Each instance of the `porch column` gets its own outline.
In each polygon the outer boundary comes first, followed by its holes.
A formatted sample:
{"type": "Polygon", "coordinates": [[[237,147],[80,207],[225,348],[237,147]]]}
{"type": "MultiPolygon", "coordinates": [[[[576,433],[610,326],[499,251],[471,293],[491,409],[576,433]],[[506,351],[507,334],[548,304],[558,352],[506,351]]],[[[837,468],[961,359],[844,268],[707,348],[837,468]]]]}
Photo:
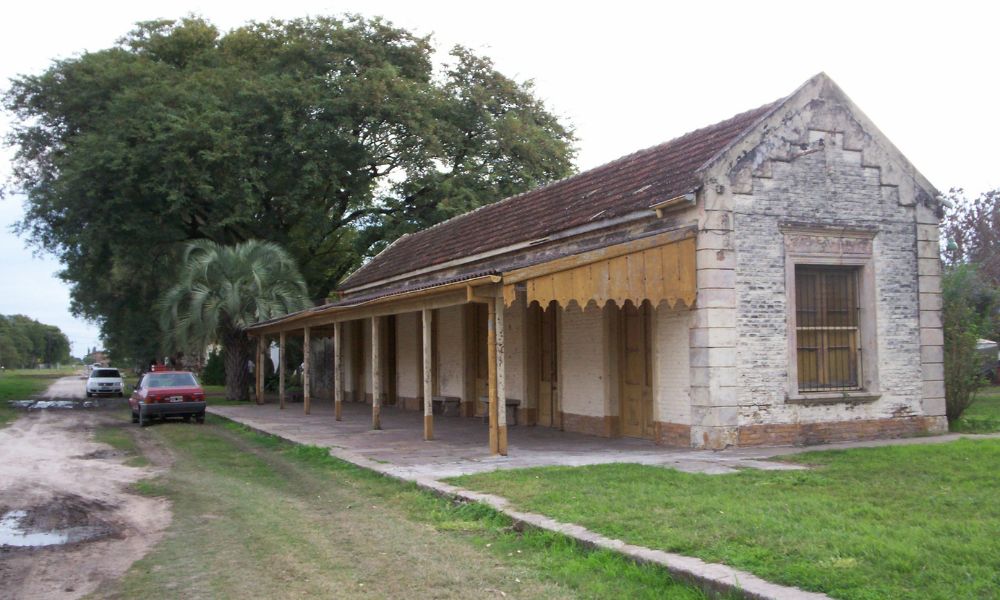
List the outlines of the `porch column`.
{"type": "Polygon", "coordinates": [[[422,346],[423,380],[424,422],[424,440],[433,440],[432,382],[432,309],[422,309],[422,346]]]}
{"type": "Polygon", "coordinates": [[[282,331],[279,335],[279,363],[278,367],[279,375],[279,406],[281,410],[285,409],[286,393],[285,389],[286,385],[285,373],[286,349],[286,332],[282,331]]]}
{"type": "Polygon", "coordinates": [[[335,421],[342,421],[343,382],[342,359],[342,351],[341,322],[334,322],[334,405],[335,421]]]}
{"type": "Polygon", "coordinates": [[[264,337],[262,334],[258,339],[255,366],[255,400],[258,405],[263,404],[263,357],[264,337]]]}
{"type": "Polygon", "coordinates": [[[495,298],[493,302],[495,317],[496,390],[497,442],[497,453],[506,457],[508,442],[506,416],[505,368],[504,355],[504,313],[505,307],[503,298],[500,296],[495,298]]]}
{"type": "Polygon", "coordinates": [[[375,430],[381,430],[380,412],[381,402],[381,376],[380,353],[380,317],[374,315],[371,319],[371,330],[372,390],[373,395],[372,412],[372,428],[375,430]]]}
{"type": "Polygon", "coordinates": [[[488,302],[488,332],[487,343],[488,355],[487,359],[488,365],[488,396],[489,446],[492,454],[499,454],[498,416],[497,405],[498,400],[497,387],[497,354],[496,341],[497,337],[496,324],[496,304],[491,298],[488,302]]]}
{"type": "Polygon", "coordinates": [[[310,382],[311,350],[310,327],[306,326],[304,330],[303,355],[302,383],[303,389],[303,405],[305,414],[310,414],[311,404],[310,382]]]}

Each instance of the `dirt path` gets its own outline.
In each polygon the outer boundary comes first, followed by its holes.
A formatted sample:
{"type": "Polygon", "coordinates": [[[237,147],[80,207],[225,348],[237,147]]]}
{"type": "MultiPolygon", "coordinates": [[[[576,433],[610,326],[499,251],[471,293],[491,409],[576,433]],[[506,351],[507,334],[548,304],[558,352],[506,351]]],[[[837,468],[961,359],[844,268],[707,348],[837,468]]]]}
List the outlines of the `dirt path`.
{"type": "MultiPolygon", "coordinates": [[[[170,520],[170,508],[165,500],[148,498],[128,493],[129,484],[155,474],[157,467],[138,468],[124,464],[125,457],[107,445],[94,442],[91,435],[99,425],[120,422],[97,410],[40,410],[25,414],[0,432],[0,582],[0,598],[78,598],[96,589],[102,582],[120,577],[136,559],[141,558],[161,537],[170,520]],[[65,539],[66,543],[37,547],[20,547],[32,539],[46,542],[65,539]]],[[[72,390],[64,378],[55,384],[67,386],[59,394],[72,390]]]]}

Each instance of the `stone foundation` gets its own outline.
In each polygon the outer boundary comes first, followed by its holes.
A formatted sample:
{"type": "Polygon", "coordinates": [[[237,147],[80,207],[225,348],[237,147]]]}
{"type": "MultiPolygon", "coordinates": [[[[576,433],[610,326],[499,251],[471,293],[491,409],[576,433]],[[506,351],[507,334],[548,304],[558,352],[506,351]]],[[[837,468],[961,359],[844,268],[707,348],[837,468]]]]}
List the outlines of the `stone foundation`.
{"type": "Polygon", "coordinates": [[[690,425],[664,422],[655,422],[654,437],[656,443],[660,445],[686,447],[691,446],[691,429],[690,425]]]}
{"type": "Polygon", "coordinates": [[[618,429],[618,416],[595,416],[581,415],[564,412],[560,414],[564,431],[580,433],[602,437],[612,437],[617,436],[618,429]]]}
{"type": "Polygon", "coordinates": [[[813,423],[753,425],[738,427],[738,446],[775,446],[788,445],[801,446],[840,442],[892,438],[910,436],[928,433],[943,433],[947,431],[947,423],[945,417],[902,417],[894,418],[813,423]]]}

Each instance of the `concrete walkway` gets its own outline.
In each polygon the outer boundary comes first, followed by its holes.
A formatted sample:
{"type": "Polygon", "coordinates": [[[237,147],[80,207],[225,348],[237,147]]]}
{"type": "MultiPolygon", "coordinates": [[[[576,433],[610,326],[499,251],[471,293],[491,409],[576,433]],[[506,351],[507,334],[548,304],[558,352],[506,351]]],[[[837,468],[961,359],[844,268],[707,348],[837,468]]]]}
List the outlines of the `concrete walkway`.
{"type": "Polygon", "coordinates": [[[423,441],[422,413],[383,407],[381,431],[371,431],[370,406],[357,403],[343,403],[343,421],[335,422],[331,405],[313,405],[310,415],[303,415],[302,404],[291,404],[284,411],[272,404],[210,407],[209,411],[294,442],[332,448],[385,465],[395,475],[403,478],[428,477],[436,479],[495,470],[545,466],[578,466],[621,462],[665,466],[688,472],[715,474],[731,473],[740,468],[756,468],[770,470],[802,469],[800,466],[765,461],[759,456],[662,447],[647,440],[623,438],[610,439],[560,431],[542,427],[510,427],[508,457],[491,456],[488,447],[488,427],[479,418],[435,417],[434,428],[435,440],[423,441]]]}
{"type": "MultiPolygon", "coordinates": [[[[502,469],[563,465],[574,466],[618,462],[665,466],[684,471],[711,474],[728,473],[740,468],[778,469],[799,469],[803,466],[772,462],[765,459],[816,449],[841,449],[890,445],[943,443],[967,436],[952,434],[941,436],[835,444],[809,448],[762,448],[707,451],[661,447],[645,440],[600,438],[537,427],[511,427],[509,431],[509,457],[492,457],[487,449],[488,429],[480,419],[435,417],[435,441],[422,440],[422,413],[383,408],[381,432],[370,430],[370,406],[345,402],[342,422],[334,421],[332,407],[326,403],[313,406],[311,415],[304,415],[301,404],[290,405],[284,411],[272,404],[209,407],[210,412],[295,443],[328,447],[332,456],[450,498],[484,503],[509,516],[518,527],[533,526],[565,535],[586,546],[615,551],[635,561],[660,565],[676,578],[699,586],[709,593],[736,593],[752,599],[810,600],[827,599],[826,595],[771,583],[748,572],[694,558],[629,544],[607,537],[575,524],[559,522],[543,515],[515,510],[505,498],[464,489],[439,481],[452,476],[502,469]]],[[[1000,437],[996,434],[970,437],[1000,437]]]]}

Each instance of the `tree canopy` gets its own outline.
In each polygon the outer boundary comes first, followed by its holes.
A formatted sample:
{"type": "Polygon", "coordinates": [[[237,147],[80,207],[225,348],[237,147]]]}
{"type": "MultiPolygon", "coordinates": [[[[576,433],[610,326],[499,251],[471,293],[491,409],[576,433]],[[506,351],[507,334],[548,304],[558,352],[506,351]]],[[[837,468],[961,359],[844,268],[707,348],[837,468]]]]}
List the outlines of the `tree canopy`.
{"type": "Polygon", "coordinates": [[[41,323],[24,315],[0,315],[0,366],[7,368],[31,368],[41,364],[51,364],[66,363],[70,361],[70,343],[67,337],[58,327],[41,323]]]}
{"type": "Polygon", "coordinates": [[[153,356],[160,341],[151,335],[151,307],[175,279],[182,242],[201,238],[227,245],[251,239],[272,240],[287,248],[300,267],[313,299],[325,298],[344,274],[397,236],[571,173],[572,135],[534,94],[530,83],[519,83],[497,72],[490,60],[461,47],[452,48],[447,64],[435,65],[432,42],[381,20],[347,17],[252,23],[225,33],[201,18],[141,23],[114,47],[53,63],[44,73],[18,76],[4,96],[4,105],[18,121],[9,140],[17,149],[12,189],[26,194],[26,215],[19,228],[37,247],[57,255],[65,266],[61,275],[71,286],[74,313],[98,321],[111,354],[136,358],[153,356]]]}

